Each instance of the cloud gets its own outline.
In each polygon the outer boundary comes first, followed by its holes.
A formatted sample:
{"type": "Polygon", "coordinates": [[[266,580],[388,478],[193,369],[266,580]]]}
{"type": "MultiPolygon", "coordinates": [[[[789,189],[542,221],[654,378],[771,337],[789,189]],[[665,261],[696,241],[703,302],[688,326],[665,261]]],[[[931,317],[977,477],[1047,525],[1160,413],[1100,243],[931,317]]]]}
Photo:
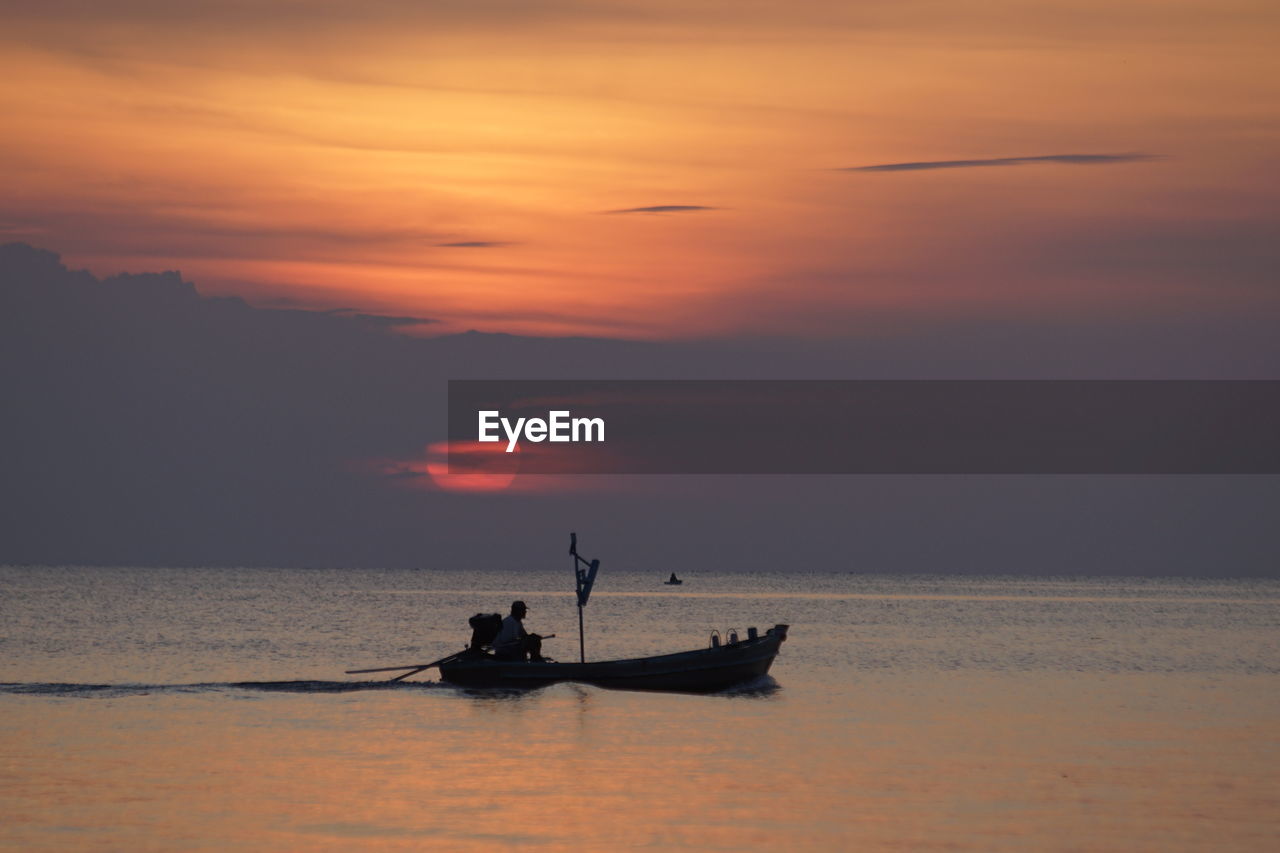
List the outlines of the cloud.
{"type": "Polygon", "coordinates": [[[1124,573],[1273,573],[1280,562],[1280,536],[1262,508],[1277,505],[1280,478],[633,478],[596,480],[540,499],[518,489],[461,495],[417,475],[426,445],[443,437],[447,380],[519,378],[867,378],[1087,376],[1222,376],[1275,375],[1274,312],[1252,312],[1247,319],[1256,330],[1208,325],[1201,316],[1161,332],[1108,315],[1103,326],[1077,318],[1050,329],[991,317],[921,327],[869,317],[866,332],[838,341],[757,337],[723,341],[649,342],[475,334],[411,338],[347,311],[267,310],[234,298],[209,299],[175,273],[99,277],[65,268],[56,254],[15,243],[0,248],[0,446],[16,451],[0,454],[0,563],[154,565],[468,567],[528,565],[530,543],[558,542],[567,517],[627,566],[661,565],[716,542],[718,560],[747,570],[836,560],[894,571],[1033,571],[1066,575],[1084,565],[1124,573]],[[1252,370],[1238,364],[1246,340],[1257,341],[1252,370]],[[865,521],[866,536],[846,536],[850,513],[865,521]]]}
{"type": "MultiPolygon", "coordinates": [[[[365,313],[350,307],[344,307],[329,309],[319,309],[307,307],[294,307],[305,304],[298,300],[287,297],[280,297],[257,302],[253,307],[258,311],[284,315],[297,315],[303,317],[330,317],[353,321],[375,327],[388,329],[409,327],[439,323],[439,319],[414,316],[365,313]]],[[[248,303],[238,297],[219,297],[205,300],[211,302],[218,299],[239,304],[248,308],[248,303]]],[[[141,277],[135,274],[127,277],[135,279],[141,277]]]]}
{"type": "Polygon", "coordinates": [[[513,245],[513,243],[505,241],[458,241],[454,242],[439,243],[435,244],[437,247],[446,248],[495,248],[513,245]]]}
{"type": "Polygon", "coordinates": [[[1049,163],[1079,165],[1102,165],[1133,162],[1154,159],[1156,155],[1140,153],[1119,153],[1115,154],[1066,154],[976,159],[906,162],[842,168],[836,171],[857,172],[891,172],[998,166],[1013,166],[1034,163],[1049,163]]]}
{"type": "Polygon", "coordinates": [[[337,312],[344,314],[354,320],[376,326],[387,327],[404,327],[438,323],[437,319],[412,316],[400,316],[353,312],[337,312]]]}
{"type": "Polygon", "coordinates": [[[717,210],[721,208],[698,205],[655,205],[649,206],[602,211],[606,214],[634,214],[657,213],[678,213],[717,210]]]}
{"type": "Polygon", "coordinates": [[[177,190],[160,201],[133,209],[112,205],[97,209],[68,199],[52,200],[46,207],[39,201],[22,203],[0,199],[0,222],[27,221],[26,232],[0,227],[0,236],[29,240],[33,234],[76,235],[71,249],[83,256],[117,255],[130,257],[157,256],[169,259],[270,260],[305,258],[312,262],[334,261],[348,264],[357,253],[363,265],[402,263],[407,256],[416,267],[421,261],[421,249],[451,237],[450,233],[395,223],[348,224],[338,225],[323,221],[308,221],[292,211],[273,217],[239,207],[233,199],[213,197],[207,207],[230,212],[226,217],[201,210],[177,190]]]}

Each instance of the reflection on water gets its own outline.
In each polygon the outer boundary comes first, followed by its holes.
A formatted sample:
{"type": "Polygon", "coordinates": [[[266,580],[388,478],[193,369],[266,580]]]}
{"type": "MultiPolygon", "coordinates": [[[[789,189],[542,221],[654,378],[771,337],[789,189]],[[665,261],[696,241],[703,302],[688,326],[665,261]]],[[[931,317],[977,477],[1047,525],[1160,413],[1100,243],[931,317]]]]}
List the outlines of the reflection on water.
{"type": "Polygon", "coordinates": [[[1264,581],[876,578],[854,575],[702,575],[677,592],[644,575],[606,576],[587,610],[588,656],[599,659],[703,646],[710,630],[789,622],[793,628],[769,679],[715,696],[614,692],[568,684],[532,691],[465,691],[425,681],[394,683],[341,677],[346,668],[430,661],[466,643],[466,616],[529,599],[531,630],[557,631],[576,655],[576,614],[564,572],[481,575],[470,592],[457,573],[400,572],[0,569],[0,844],[36,849],[440,849],[652,847],[658,849],[1267,849],[1280,829],[1277,739],[1280,657],[1280,584],[1264,581]]]}

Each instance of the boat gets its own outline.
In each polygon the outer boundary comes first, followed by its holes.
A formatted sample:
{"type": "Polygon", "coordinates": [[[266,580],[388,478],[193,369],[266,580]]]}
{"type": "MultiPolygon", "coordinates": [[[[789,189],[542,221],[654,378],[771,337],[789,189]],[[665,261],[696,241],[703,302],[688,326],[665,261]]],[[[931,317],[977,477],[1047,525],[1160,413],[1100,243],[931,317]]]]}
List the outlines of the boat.
{"type": "Polygon", "coordinates": [[[664,581],[664,585],[683,585],[683,580],[677,577],[676,573],[672,572],[669,579],[666,581],[664,581]]]}
{"type": "MultiPolygon", "coordinates": [[[[579,622],[579,662],[498,658],[489,650],[503,622],[499,614],[477,614],[471,618],[472,636],[468,648],[427,664],[347,670],[347,674],[402,672],[390,680],[395,683],[437,666],[444,682],[470,688],[535,688],[561,682],[574,682],[615,689],[703,693],[716,692],[766,675],[787,636],[789,625],[780,623],[760,634],[755,627],[749,628],[744,640],[731,631],[723,643],[719,634],[713,632],[709,648],[639,658],[586,662],[583,613],[598,573],[600,560],[586,560],[577,553],[577,535],[571,532],[569,553],[573,560],[579,622]]],[[[674,572],[667,584],[681,584],[674,572]]],[[[519,653],[536,655],[536,647],[519,653]]]]}
{"type": "Polygon", "coordinates": [[[767,674],[787,635],[788,625],[778,624],[761,634],[749,628],[746,638],[719,644],[717,635],[709,648],[648,657],[582,663],[503,661],[481,650],[467,650],[438,665],[442,680],[463,687],[494,688],[537,688],[560,682],[574,682],[615,689],[701,693],[717,692],[767,674]]]}

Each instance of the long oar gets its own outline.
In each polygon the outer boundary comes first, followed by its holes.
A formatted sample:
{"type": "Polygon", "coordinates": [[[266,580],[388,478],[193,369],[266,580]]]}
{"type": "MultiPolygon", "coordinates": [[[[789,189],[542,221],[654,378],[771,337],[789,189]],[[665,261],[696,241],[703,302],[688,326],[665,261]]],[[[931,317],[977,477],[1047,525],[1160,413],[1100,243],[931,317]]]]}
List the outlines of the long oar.
{"type": "Polygon", "coordinates": [[[427,666],[422,667],[410,670],[401,675],[391,679],[388,681],[391,683],[399,682],[411,676],[415,675],[430,667],[427,666]]]}
{"type": "Polygon", "coordinates": [[[345,671],[346,674],[360,674],[406,670],[411,671],[391,680],[396,681],[427,669],[434,667],[451,660],[463,653],[459,652],[451,654],[428,664],[421,664],[352,670],[345,671]]]}

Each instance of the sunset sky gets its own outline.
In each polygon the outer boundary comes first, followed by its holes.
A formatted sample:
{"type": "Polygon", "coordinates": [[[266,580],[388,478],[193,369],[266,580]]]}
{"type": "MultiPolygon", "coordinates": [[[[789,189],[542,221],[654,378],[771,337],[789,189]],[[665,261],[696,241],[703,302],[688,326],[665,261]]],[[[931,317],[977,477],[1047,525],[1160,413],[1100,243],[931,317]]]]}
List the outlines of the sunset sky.
{"type": "Polygon", "coordinates": [[[5,117],[0,238],[59,250],[67,264],[99,274],[177,268],[205,294],[237,294],[258,305],[356,309],[435,319],[428,333],[469,330],[650,339],[750,335],[836,336],[884,322],[946,317],[1153,317],[1274,311],[1280,207],[1280,7],[1273,2],[1086,2],[704,2],[700,0],[459,0],[452,2],[56,0],[35,4],[0,1],[0,105],[5,117]]]}
{"type": "Polygon", "coordinates": [[[1266,849],[1280,827],[1280,0],[0,0],[0,849],[1266,849]],[[590,662],[638,659],[649,676],[692,660],[670,686],[725,687],[700,669],[704,657],[670,654],[714,643],[734,677],[754,677],[710,698],[560,686],[451,689],[453,660],[484,668],[466,621],[529,601],[529,628],[585,669],[493,664],[512,683],[601,671],[590,662]],[[793,626],[773,674],[743,665],[762,646],[736,642],[793,626]],[[576,578],[581,560],[600,560],[599,589],[584,616],[576,578]],[[596,421],[589,440],[558,435],[554,423],[596,421]]]}

